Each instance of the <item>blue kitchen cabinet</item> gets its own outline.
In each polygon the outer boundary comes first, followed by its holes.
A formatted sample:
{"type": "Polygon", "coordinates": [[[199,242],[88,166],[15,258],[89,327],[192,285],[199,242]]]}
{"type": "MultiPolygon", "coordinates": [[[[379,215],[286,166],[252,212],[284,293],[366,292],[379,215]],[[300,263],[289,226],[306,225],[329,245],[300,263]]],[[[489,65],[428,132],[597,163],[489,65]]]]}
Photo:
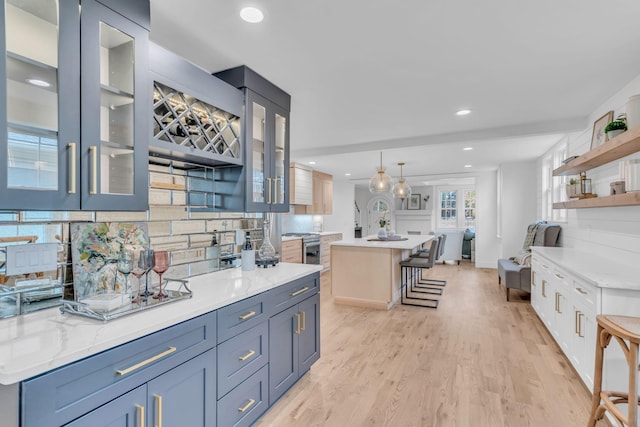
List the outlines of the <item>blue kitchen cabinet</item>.
{"type": "Polygon", "coordinates": [[[147,394],[145,385],[137,388],[68,424],[67,427],[144,427],[147,413],[145,407],[146,398],[147,394]]]}
{"type": "MultiPolygon", "coordinates": [[[[107,3],[117,3],[118,13],[94,0],[75,1],[39,0],[29,3],[4,1],[0,13],[0,164],[5,173],[0,174],[0,209],[71,210],[145,210],[148,206],[147,168],[148,156],[150,93],[147,81],[147,47],[149,31],[123,16],[127,9],[123,0],[103,0],[107,3]]],[[[145,9],[141,0],[130,7],[136,10],[138,19],[145,9]]]]}
{"type": "Polygon", "coordinates": [[[216,426],[216,350],[211,350],[148,382],[147,403],[148,414],[147,419],[147,426],[151,427],[164,425],[169,426],[212,427],[216,426]]]}
{"type": "Polygon", "coordinates": [[[244,167],[241,175],[237,181],[237,193],[244,194],[244,199],[239,205],[227,204],[228,209],[238,209],[248,212],[289,212],[289,165],[290,95],[274,85],[248,67],[241,66],[235,68],[215,73],[215,76],[244,92],[244,114],[242,126],[242,132],[244,144],[244,167]]]}
{"type": "Polygon", "coordinates": [[[269,362],[270,366],[269,379],[269,397],[271,405],[289,389],[320,357],[320,325],[319,321],[320,297],[318,293],[289,308],[271,317],[269,321],[269,345],[270,351],[269,362]]]}

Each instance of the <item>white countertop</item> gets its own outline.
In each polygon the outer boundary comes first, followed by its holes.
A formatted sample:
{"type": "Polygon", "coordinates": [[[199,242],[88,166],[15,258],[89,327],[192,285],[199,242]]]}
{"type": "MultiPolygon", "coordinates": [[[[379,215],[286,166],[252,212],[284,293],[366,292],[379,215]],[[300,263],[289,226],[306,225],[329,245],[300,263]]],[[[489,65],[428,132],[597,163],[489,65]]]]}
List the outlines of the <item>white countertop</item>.
{"type": "Polygon", "coordinates": [[[548,258],[570,273],[583,280],[595,286],[602,288],[612,288],[617,289],[640,290],[640,265],[630,265],[621,263],[614,260],[606,259],[595,253],[583,251],[574,248],[552,247],[537,247],[533,246],[532,250],[534,254],[538,254],[548,258]]]}
{"type": "Polygon", "coordinates": [[[331,243],[332,246],[366,247],[367,248],[394,249],[411,250],[434,238],[434,235],[402,235],[403,238],[408,238],[405,240],[368,241],[370,239],[377,239],[377,236],[367,236],[363,238],[353,238],[345,239],[331,243]]]}
{"type": "Polygon", "coordinates": [[[112,320],[107,323],[70,314],[61,314],[58,307],[11,318],[0,320],[0,384],[10,385],[56,368],[182,322],[321,270],[321,265],[279,263],[276,267],[244,272],[239,267],[189,278],[189,286],[193,293],[193,298],[169,304],[112,320]]]}
{"type": "Polygon", "coordinates": [[[283,242],[296,240],[300,240],[303,238],[300,236],[281,236],[282,243],[283,242]]]}

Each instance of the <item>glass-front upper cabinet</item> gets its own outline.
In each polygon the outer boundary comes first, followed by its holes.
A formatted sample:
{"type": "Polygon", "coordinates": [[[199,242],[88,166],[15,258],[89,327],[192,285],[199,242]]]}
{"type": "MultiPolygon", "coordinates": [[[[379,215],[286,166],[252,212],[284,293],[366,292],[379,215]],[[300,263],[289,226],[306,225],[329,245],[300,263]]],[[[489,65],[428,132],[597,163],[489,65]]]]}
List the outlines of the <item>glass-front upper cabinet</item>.
{"type": "Polygon", "coordinates": [[[81,49],[82,71],[81,99],[82,117],[82,175],[83,185],[81,205],[83,209],[100,210],[145,210],[148,205],[147,165],[148,161],[148,143],[151,136],[148,113],[151,102],[147,73],[148,69],[148,31],[99,3],[92,1],[82,1],[81,29],[82,45],[81,49]]]}
{"type": "Polygon", "coordinates": [[[6,0],[0,11],[1,28],[0,33],[0,161],[0,209],[77,209],[79,205],[79,187],[76,172],[79,167],[78,153],[80,138],[80,89],[79,85],[80,21],[78,4],[55,0],[6,0]]]}
{"type": "Polygon", "coordinates": [[[289,208],[288,171],[289,159],[288,112],[274,103],[250,90],[246,90],[246,111],[249,117],[245,117],[247,141],[247,156],[245,162],[247,189],[246,211],[251,212],[287,212],[289,208]]]}
{"type": "Polygon", "coordinates": [[[148,31],[93,0],[83,0],[81,9],[78,2],[58,0],[5,0],[0,10],[0,163],[0,209],[59,210],[145,210],[148,204],[147,171],[149,125],[143,109],[150,103],[146,88],[146,63],[148,31]]]}

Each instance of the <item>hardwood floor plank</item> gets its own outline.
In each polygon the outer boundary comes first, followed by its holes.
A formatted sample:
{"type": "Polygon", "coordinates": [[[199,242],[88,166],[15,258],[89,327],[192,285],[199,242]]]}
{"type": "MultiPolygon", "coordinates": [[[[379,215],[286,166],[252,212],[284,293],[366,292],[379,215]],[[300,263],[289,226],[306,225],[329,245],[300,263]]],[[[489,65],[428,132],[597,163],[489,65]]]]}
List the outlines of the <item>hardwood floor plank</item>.
{"type": "Polygon", "coordinates": [[[475,269],[471,263],[463,261],[460,265],[438,265],[424,274],[425,278],[447,280],[438,310],[398,305],[388,311],[332,304],[330,289],[321,289],[321,326],[322,354],[320,359],[303,378],[284,395],[255,425],[260,427],[273,426],[332,426],[500,427],[566,427],[586,425],[591,396],[531,307],[526,293],[513,291],[509,302],[505,300],[504,288],[497,286],[497,272],[492,269],[475,269]]]}

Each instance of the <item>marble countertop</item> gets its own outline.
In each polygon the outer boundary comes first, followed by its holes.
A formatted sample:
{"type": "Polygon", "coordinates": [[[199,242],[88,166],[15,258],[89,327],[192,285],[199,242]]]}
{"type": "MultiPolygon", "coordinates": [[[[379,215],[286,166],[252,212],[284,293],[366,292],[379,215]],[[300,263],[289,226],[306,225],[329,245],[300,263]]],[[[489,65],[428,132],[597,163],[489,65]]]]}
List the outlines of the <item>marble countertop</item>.
{"type": "Polygon", "coordinates": [[[549,259],[571,274],[597,287],[604,288],[635,290],[640,290],[640,265],[634,265],[624,264],[614,260],[606,259],[594,253],[572,248],[554,247],[534,247],[532,249],[533,253],[541,255],[549,259]]]}
{"type": "Polygon", "coordinates": [[[282,243],[283,242],[296,240],[300,240],[303,238],[300,236],[281,236],[282,243]]]}
{"type": "Polygon", "coordinates": [[[336,242],[332,242],[330,246],[366,247],[364,248],[396,249],[410,250],[415,248],[430,240],[435,236],[431,235],[403,235],[402,237],[408,240],[369,241],[369,239],[377,239],[377,236],[367,236],[363,238],[354,238],[344,239],[336,242]]]}
{"type": "Polygon", "coordinates": [[[11,318],[0,320],[0,384],[9,385],[67,364],[209,312],[321,270],[321,265],[279,263],[275,268],[257,268],[249,273],[235,268],[189,278],[189,286],[193,293],[192,298],[122,317],[105,323],[95,320],[69,314],[61,314],[58,307],[11,318]]]}

